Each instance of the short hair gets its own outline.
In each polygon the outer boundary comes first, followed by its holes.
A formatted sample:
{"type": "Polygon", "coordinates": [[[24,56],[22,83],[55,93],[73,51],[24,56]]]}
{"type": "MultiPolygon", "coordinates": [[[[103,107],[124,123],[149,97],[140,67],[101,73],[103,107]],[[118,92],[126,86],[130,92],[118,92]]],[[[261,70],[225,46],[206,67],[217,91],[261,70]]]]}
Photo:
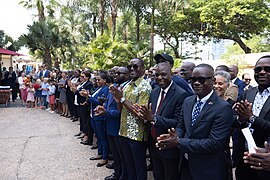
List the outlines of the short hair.
{"type": "Polygon", "coordinates": [[[212,66],[211,65],[202,63],[202,64],[197,65],[195,68],[199,67],[203,67],[208,69],[209,71],[210,74],[211,72],[211,75],[214,75],[214,70],[212,66]]]}
{"type": "Polygon", "coordinates": [[[87,70],[82,72],[86,77],[90,78],[91,76],[91,75],[90,71],[87,70]]]}
{"type": "Polygon", "coordinates": [[[257,65],[258,62],[262,59],[266,58],[270,59],[270,55],[267,55],[260,57],[257,61],[255,65],[257,65]]]}
{"type": "Polygon", "coordinates": [[[215,68],[221,68],[223,71],[230,72],[229,67],[225,65],[219,65],[215,68]]]}
{"type": "Polygon", "coordinates": [[[145,65],[143,60],[140,58],[136,57],[136,58],[131,59],[134,60],[136,59],[139,60],[140,63],[143,68],[144,66],[145,65]]]}
{"type": "Polygon", "coordinates": [[[98,74],[102,79],[105,79],[107,83],[110,83],[111,80],[109,76],[107,76],[109,75],[103,72],[102,72],[98,74]]]}
{"type": "Polygon", "coordinates": [[[214,76],[218,76],[216,75],[223,76],[225,78],[225,82],[229,85],[230,84],[230,80],[231,78],[230,73],[229,73],[225,71],[221,70],[216,72],[215,72],[214,76]]]}

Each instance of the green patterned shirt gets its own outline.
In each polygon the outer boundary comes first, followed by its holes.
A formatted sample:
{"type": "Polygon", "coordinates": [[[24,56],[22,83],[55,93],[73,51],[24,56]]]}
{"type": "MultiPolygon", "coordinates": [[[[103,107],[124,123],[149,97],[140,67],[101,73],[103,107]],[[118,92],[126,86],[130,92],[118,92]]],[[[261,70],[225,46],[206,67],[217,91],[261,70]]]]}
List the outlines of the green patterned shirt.
{"type": "MultiPolygon", "coordinates": [[[[145,141],[147,140],[147,136],[146,127],[143,120],[137,117],[130,112],[123,106],[121,113],[121,122],[119,134],[121,136],[138,141],[145,141]]],[[[143,105],[147,105],[148,103],[151,91],[151,87],[149,83],[142,77],[133,82],[134,81],[130,82],[124,90],[123,95],[123,97],[133,104],[138,103],[136,104],[143,105]]]]}

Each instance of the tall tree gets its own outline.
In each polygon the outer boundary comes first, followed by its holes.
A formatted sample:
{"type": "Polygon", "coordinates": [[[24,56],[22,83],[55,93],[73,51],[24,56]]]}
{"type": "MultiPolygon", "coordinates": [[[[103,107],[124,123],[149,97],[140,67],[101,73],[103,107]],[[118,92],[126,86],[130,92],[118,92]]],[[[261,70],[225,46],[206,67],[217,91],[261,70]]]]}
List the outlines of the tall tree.
{"type": "Polygon", "coordinates": [[[118,0],[111,0],[111,9],[112,25],[112,36],[113,40],[115,39],[116,31],[116,20],[117,16],[118,4],[118,0]]]}
{"type": "Polygon", "coordinates": [[[191,7],[199,9],[200,15],[200,19],[203,24],[200,34],[205,37],[211,37],[217,39],[229,39],[235,41],[241,48],[246,53],[251,53],[251,48],[244,43],[242,39],[250,39],[254,35],[258,35],[265,30],[269,23],[269,7],[265,1],[261,1],[247,0],[244,1],[240,0],[230,1],[232,0],[222,0],[224,1],[216,0],[205,1],[199,0],[195,0],[191,7]]]}

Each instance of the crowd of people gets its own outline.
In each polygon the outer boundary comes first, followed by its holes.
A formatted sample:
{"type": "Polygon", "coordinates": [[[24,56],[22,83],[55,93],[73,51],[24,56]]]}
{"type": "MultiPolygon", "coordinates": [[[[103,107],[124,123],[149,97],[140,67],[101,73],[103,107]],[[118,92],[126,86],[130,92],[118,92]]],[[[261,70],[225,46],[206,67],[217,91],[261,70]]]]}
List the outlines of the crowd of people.
{"type": "MultiPolygon", "coordinates": [[[[72,71],[47,70],[46,66],[41,66],[39,70],[31,74],[21,71],[17,79],[24,107],[46,109],[53,113],[57,112],[73,121],[79,121],[80,127],[76,136],[81,140],[80,144],[92,146],[91,149],[97,149],[97,156],[91,157],[90,160],[98,160],[97,167],[105,166],[114,168],[113,174],[105,178],[105,180],[146,180],[149,167],[153,170],[154,180],[207,180],[211,179],[224,180],[232,180],[234,167],[236,180],[262,180],[270,179],[270,98],[270,55],[261,57],[256,63],[254,69],[254,78],[258,86],[252,87],[250,83],[252,78],[249,74],[242,74],[242,81],[237,77],[239,68],[235,65],[231,66],[220,65],[215,68],[208,64],[202,64],[196,65],[191,62],[185,62],[173,71],[174,61],[170,55],[164,53],[155,55],[156,65],[146,70],[143,59],[137,58],[131,59],[128,65],[105,70],[92,71],[79,69],[72,71]],[[247,143],[241,130],[247,126],[250,130],[257,146],[254,153],[248,153],[247,143]],[[113,157],[113,164],[108,164],[109,157],[113,157]],[[151,164],[147,167],[148,152],[151,164]]],[[[11,68],[5,74],[4,82],[16,90],[16,74],[11,68]],[[13,86],[10,79],[14,80],[13,86]]],[[[16,99],[17,91],[12,94],[12,100],[16,99]]]]}

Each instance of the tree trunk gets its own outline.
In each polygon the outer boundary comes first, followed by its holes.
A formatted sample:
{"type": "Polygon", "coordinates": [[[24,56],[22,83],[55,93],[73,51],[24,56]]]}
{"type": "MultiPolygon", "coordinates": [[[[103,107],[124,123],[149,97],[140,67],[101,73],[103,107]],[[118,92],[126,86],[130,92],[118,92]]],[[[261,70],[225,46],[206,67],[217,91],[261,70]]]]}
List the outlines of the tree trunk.
{"type": "Polygon", "coordinates": [[[95,29],[97,29],[96,25],[97,23],[96,22],[97,16],[95,13],[93,16],[93,29],[94,33],[93,31],[94,35],[93,33],[94,37],[95,39],[97,36],[97,30],[95,29]]]}
{"type": "Polygon", "coordinates": [[[45,64],[50,71],[52,67],[52,61],[51,54],[49,49],[45,49],[45,53],[43,57],[43,64],[45,64]]]}
{"type": "Polygon", "coordinates": [[[140,38],[140,11],[141,10],[137,9],[136,14],[136,38],[137,44],[139,44],[140,38]]]}
{"type": "Polygon", "coordinates": [[[153,57],[154,57],[153,53],[154,49],[154,13],[155,9],[156,8],[152,7],[151,18],[151,27],[150,42],[150,68],[152,65],[153,57]]]}
{"type": "Polygon", "coordinates": [[[36,7],[37,5],[38,15],[39,21],[44,21],[45,20],[44,7],[43,2],[41,0],[37,1],[36,7]]]}
{"type": "Polygon", "coordinates": [[[251,53],[251,49],[240,39],[242,38],[237,37],[239,38],[235,38],[231,39],[234,40],[237,44],[238,42],[238,44],[245,53],[246,54],[247,54],[251,53]]]}
{"type": "Polygon", "coordinates": [[[118,9],[117,4],[117,0],[111,0],[111,4],[112,10],[111,9],[112,24],[112,36],[113,40],[115,39],[116,31],[116,25],[117,11],[117,7],[118,9]]]}
{"type": "Polygon", "coordinates": [[[100,0],[99,14],[100,20],[100,31],[101,37],[103,35],[104,31],[104,26],[105,12],[105,0],[100,0]]]}

